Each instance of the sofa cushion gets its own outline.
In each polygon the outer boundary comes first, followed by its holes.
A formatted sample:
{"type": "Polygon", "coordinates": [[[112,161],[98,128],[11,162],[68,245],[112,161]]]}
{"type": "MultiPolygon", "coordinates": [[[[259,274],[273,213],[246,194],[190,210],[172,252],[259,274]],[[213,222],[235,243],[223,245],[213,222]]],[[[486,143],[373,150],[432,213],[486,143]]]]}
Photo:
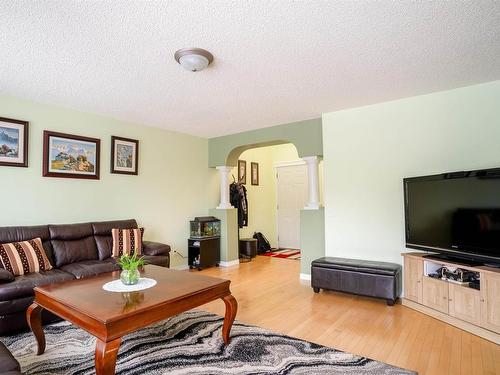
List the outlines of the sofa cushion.
{"type": "Polygon", "coordinates": [[[114,257],[120,257],[123,255],[131,255],[135,253],[138,255],[142,255],[142,239],[144,231],[144,228],[140,228],[136,229],[112,229],[113,244],[112,255],[114,257]]]}
{"type": "Polygon", "coordinates": [[[119,229],[133,229],[138,228],[137,222],[133,219],[129,219],[127,220],[123,220],[100,222],[92,223],[93,232],[97,247],[99,256],[99,259],[103,260],[111,257],[112,253],[113,240],[111,231],[116,228],[119,229]]]}
{"type": "Polygon", "coordinates": [[[70,273],[76,277],[77,279],[95,276],[103,273],[121,270],[119,266],[114,259],[110,258],[102,261],[98,260],[85,261],[69,264],[61,267],[61,270],[70,273]]]}
{"type": "Polygon", "coordinates": [[[12,299],[16,299],[34,295],[33,287],[75,279],[73,275],[58,269],[53,269],[49,271],[42,271],[38,273],[32,273],[21,276],[17,276],[13,282],[4,284],[0,284],[0,301],[7,301],[12,299]]]}
{"type": "Polygon", "coordinates": [[[41,225],[39,226],[22,226],[4,227],[0,227],[0,243],[7,243],[23,241],[30,240],[34,238],[41,238],[44,249],[51,264],[54,265],[53,250],[52,245],[50,239],[50,234],[49,230],[48,225],[41,225]]]}
{"type": "Polygon", "coordinates": [[[53,248],[56,268],[59,268],[67,264],[88,260],[96,260],[99,258],[97,249],[93,234],[92,224],[88,223],[82,223],[80,224],[56,225],[49,225],[49,229],[53,248]]]}
{"type": "Polygon", "coordinates": [[[12,374],[20,374],[20,366],[17,360],[13,356],[4,344],[0,342],[0,374],[7,374],[12,372],[12,374]]]}
{"type": "Polygon", "coordinates": [[[40,238],[30,240],[3,244],[0,244],[0,261],[4,269],[10,272],[15,276],[18,276],[34,272],[45,271],[52,269],[52,267],[46,255],[40,238]]]}
{"type": "Polygon", "coordinates": [[[14,314],[20,312],[24,314],[28,308],[34,301],[34,296],[29,296],[20,298],[11,299],[7,301],[0,301],[0,307],[1,315],[4,316],[10,314],[14,314]]]}

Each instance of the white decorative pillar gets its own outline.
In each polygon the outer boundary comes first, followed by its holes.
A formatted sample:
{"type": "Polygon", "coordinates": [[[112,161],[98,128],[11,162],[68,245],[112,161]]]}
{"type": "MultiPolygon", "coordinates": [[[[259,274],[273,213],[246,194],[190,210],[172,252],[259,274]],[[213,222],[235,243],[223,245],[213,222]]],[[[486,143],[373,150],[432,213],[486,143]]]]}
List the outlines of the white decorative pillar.
{"type": "Polygon", "coordinates": [[[305,209],[316,210],[320,208],[319,195],[319,158],[316,156],[310,156],[301,158],[306,162],[308,171],[308,188],[309,198],[307,206],[303,208],[305,209]]]}
{"type": "Polygon", "coordinates": [[[229,181],[228,175],[231,171],[232,167],[228,166],[217,166],[216,168],[220,174],[220,203],[217,209],[226,209],[235,208],[231,204],[229,198],[229,185],[228,181],[229,181]]]}

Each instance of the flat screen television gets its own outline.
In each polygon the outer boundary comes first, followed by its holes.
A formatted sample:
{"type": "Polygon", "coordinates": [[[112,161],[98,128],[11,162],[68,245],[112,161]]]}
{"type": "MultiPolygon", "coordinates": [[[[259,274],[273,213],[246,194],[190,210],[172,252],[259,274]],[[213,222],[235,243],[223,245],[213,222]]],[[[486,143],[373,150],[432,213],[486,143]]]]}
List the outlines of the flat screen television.
{"type": "Polygon", "coordinates": [[[419,177],[404,178],[405,223],[406,227],[406,247],[441,254],[446,257],[490,263],[500,263],[500,168],[482,170],[466,171],[419,177]]]}

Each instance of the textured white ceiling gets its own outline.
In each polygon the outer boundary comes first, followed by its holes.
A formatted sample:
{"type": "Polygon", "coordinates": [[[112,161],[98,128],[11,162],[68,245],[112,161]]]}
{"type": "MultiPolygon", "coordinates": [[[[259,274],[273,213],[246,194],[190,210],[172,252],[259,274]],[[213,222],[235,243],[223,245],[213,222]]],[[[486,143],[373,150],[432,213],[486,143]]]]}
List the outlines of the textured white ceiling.
{"type": "Polygon", "coordinates": [[[129,121],[210,137],[317,117],[325,112],[500,79],[500,2],[488,1],[296,1],[205,1],[201,0],[171,1],[33,1],[1,0],[0,5],[0,93],[106,115],[129,121]],[[210,50],[215,56],[214,64],[205,71],[193,73],[184,70],[174,61],[173,53],[183,47],[200,47],[210,50]]]}

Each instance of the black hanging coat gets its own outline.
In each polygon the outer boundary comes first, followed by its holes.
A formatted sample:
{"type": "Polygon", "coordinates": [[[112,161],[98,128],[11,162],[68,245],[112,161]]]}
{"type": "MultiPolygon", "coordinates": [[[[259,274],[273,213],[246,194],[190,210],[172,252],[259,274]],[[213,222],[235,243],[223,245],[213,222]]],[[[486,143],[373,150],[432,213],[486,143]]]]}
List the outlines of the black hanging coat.
{"type": "Polygon", "coordinates": [[[248,226],[248,203],[247,198],[246,189],[244,185],[240,183],[230,183],[230,202],[234,207],[238,209],[238,224],[240,228],[244,226],[248,226]]]}

